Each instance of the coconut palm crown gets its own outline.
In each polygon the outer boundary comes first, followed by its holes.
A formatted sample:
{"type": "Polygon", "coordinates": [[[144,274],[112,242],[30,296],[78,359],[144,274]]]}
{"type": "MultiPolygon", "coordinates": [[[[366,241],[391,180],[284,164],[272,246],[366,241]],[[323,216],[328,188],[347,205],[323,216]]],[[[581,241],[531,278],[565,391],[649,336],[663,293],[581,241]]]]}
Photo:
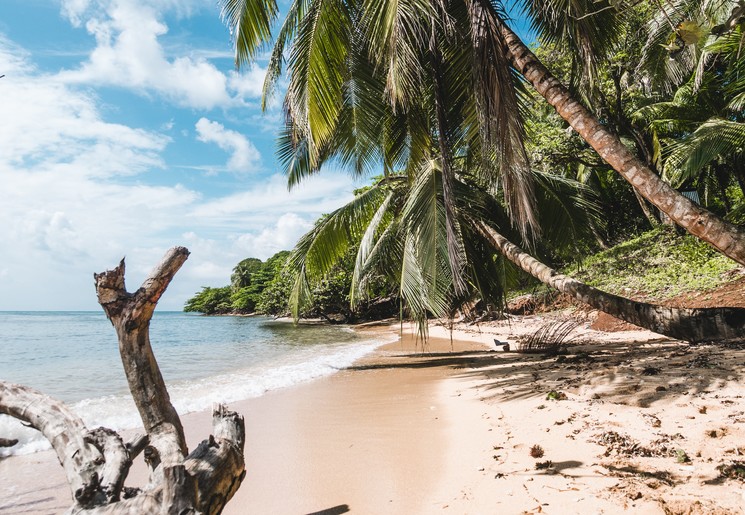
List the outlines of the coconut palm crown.
{"type": "MultiPolygon", "coordinates": [[[[351,162],[354,155],[359,171],[381,161],[386,169],[393,169],[398,159],[417,164],[410,154],[426,154],[430,137],[419,140],[417,134],[436,134],[443,171],[451,259],[457,260],[457,228],[452,211],[451,160],[464,157],[450,150],[454,142],[469,140],[467,156],[499,164],[483,168],[499,177],[511,216],[524,235],[537,232],[529,174],[525,165],[515,72],[521,75],[597,152],[643,196],[681,226],[736,261],[745,264],[745,232],[696,205],[668,185],[592,115],[537,59],[508,25],[500,3],[487,0],[355,0],[295,0],[278,30],[267,76],[267,94],[286,63],[291,77],[284,105],[290,123],[283,136],[288,151],[283,153],[292,181],[315,171],[331,154],[328,144],[339,135],[336,121],[350,116],[354,137],[348,139],[346,152],[335,155],[351,162]],[[384,95],[386,108],[406,119],[409,131],[401,131],[398,124],[376,131],[355,117],[370,96],[384,95]],[[357,67],[375,80],[371,83],[351,82],[349,71],[357,67]],[[435,117],[417,115],[425,102],[434,106],[435,117]],[[472,140],[482,138],[479,151],[472,140]],[[434,124],[436,131],[419,131],[434,124]],[[385,137],[382,145],[369,144],[385,137]]],[[[589,69],[612,38],[612,16],[621,16],[627,3],[623,0],[521,0],[536,27],[545,36],[564,43],[577,55],[583,69],[589,69]]],[[[234,34],[238,65],[246,63],[268,43],[278,8],[274,0],[224,0],[223,16],[234,34]]]]}

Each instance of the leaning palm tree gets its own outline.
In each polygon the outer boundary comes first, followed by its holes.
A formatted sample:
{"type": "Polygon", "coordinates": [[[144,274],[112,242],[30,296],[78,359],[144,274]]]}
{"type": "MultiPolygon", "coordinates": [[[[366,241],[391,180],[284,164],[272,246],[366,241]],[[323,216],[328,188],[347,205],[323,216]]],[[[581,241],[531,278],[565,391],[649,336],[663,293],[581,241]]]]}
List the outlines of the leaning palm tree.
{"type": "MultiPolygon", "coordinates": [[[[476,298],[495,307],[503,306],[503,295],[514,272],[510,263],[546,285],[564,293],[576,300],[628,322],[671,337],[692,342],[738,339],[745,328],[745,310],[738,308],[685,309],[662,306],[632,300],[605,292],[557,272],[511,242],[507,237],[520,238],[511,227],[504,207],[462,170],[455,184],[466,242],[465,294],[456,292],[451,281],[453,272],[447,255],[445,213],[441,175],[434,167],[417,176],[412,184],[403,175],[393,175],[380,181],[326,217],[299,241],[289,260],[289,267],[295,275],[295,286],[289,302],[295,317],[310,300],[311,285],[320,281],[351,248],[357,247],[350,298],[353,306],[366,296],[366,285],[383,275],[399,286],[400,297],[424,334],[428,316],[449,317],[458,308],[476,298]]],[[[551,246],[566,245],[590,227],[586,220],[597,215],[592,204],[587,204],[587,192],[576,182],[554,176],[541,175],[536,182],[536,194],[541,203],[540,223],[551,236],[551,246]]]]}
{"type": "MultiPolygon", "coordinates": [[[[447,219],[443,177],[438,160],[431,160],[411,177],[401,174],[392,174],[379,180],[349,203],[326,216],[298,242],[287,264],[296,277],[289,304],[296,318],[309,301],[312,286],[320,282],[351,249],[357,248],[350,294],[351,304],[355,306],[368,295],[368,286],[381,276],[399,286],[399,298],[403,300],[408,313],[424,330],[428,316],[448,317],[463,304],[479,300],[497,310],[502,309],[505,287],[514,283],[515,269],[503,260],[493,244],[483,234],[475,220],[499,227],[518,238],[520,234],[511,225],[505,208],[467,171],[459,169],[453,184],[456,195],[456,212],[463,235],[463,269],[457,270],[449,255],[447,237],[447,219]],[[462,273],[463,285],[459,290],[452,279],[456,273],[462,273]]],[[[585,221],[596,213],[570,180],[539,174],[536,178],[536,194],[542,207],[540,224],[550,235],[545,238],[555,248],[568,245],[589,226],[585,221]]]]}
{"type": "MultiPolygon", "coordinates": [[[[669,186],[634,154],[562,85],[508,26],[500,3],[487,0],[456,0],[448,2],[431,2],[424,0],[294,0],[276,38],[267,78],[269,87],[282,71],[285,49],[291,42],[290,65],[301,61],[299,81],[290,81],[288,93],[302,109],[287,108],[290,115],[305,128],[307,135],[289,135],[308,147],[301,165],[314,170],[323,159],[325,147],[333,136],[333,122],[341,112],[347,94],[369,95],[377,92],[346,88],[344,69],[355,65],[361,49],[368,50],[362,57],[385,74],[383,93],[388,97],[389,108],[397,113],[418,108],[416,92],[423,73],[434,80],[434,102],[441,106],[448,84],[451,92],[462,92],[464,78],[473,76],[482,80],[479,108],[489,111],[489,130],[482,133],[505,163],[500,169],[505,182],[513,182],[514,188],[506,188],[510,207],[528,228],[536,221],[530,206],[530,188],[516,185],[527,177],[523,166],[524,154],[516,144],[522,136],[521,124],[516,116],[513,72],[518,72],[597,153],[639,192],[680,226],[741,264],[745,264],[745,232],[697,205],[669,186]],[[447,68],[458,60],[468,71],[464,74],[447,74],[447,68]]],[[[535,26],[542,34],[557,41],[576,43],[577,55],[590,66],[613,36],[603,29],[613,27],[612,16],[621,14],[625,1],[522,0],[535,26]]],[[[223,0],[223,13],[236,41],[236,61],[238,65],[251,61],[271,38],[271,27],[278,14],[276,0],[223,0]]],[[[460,128],[439,126],[441,148],[447,147],[460,128]]],[[[445,165],[445,196],[450,196],[449,164],[445,165]]],[[[457,232],[449,215],[449,239],[457,232]]],[[[442,151],[443,164],[449,162],[451,155],[442,151]]],[[[390,142],[396,143],[394,132],[390,142]]]]}
{"type": "MultiPolygon", "coordinates": [[[[516,87],[499,87],[506,83],[515,86],[513,74],[505,67],[494,67],[489,59],[501,56],[498,21],[480,4],[453,3],[447,11],[443,5],[417,4],[429,14],[418,24],[400,23],[393,37],[381,36],[394,47],[382,49],[391,59],[383,63],[374,32],[386,30],[386,12],[362,9],[369,4],[328,0],[319,2],[293,4],[273,51],[267,80],[268,90],[282,69],[285,44],[295,38],[288,60],[289,84],[285,100],[287,123],[280,140],[280,156],[293,184],[314,173],[330,158],[337,158],[361,174],[381,163],[388,180],[392,169],[401,168],[413,194],[391,204],[408,206],[398,224],[388,225],[381,235],[398,252],[381,252],[388,246],[371,242],[375,232],[345,221],[341,213],[334,214],[302,240],[292,261],[298,273],[292,300],[298,306],[311,281],[344,249],[344,242],[364,233],[357,265],[368,262],[360,256],[394,256],[401,264],[401,294],[417,319],[431,313],[442,315],[453,300],[466,297],[479,282],[500,274],[472,274],[474,264],[490,263],[484,250],[496,248],[473,230],[490,217],[486,212],[473,216],[474,202],[460,202],[466,196],[461,185],[467,179],[486,191],[503,193],[503,205],[520,238],[531,244],[541,225],[533,205],[535,195],[521,144],[522,126],[519,119],[508,115],[519,111],[516,87]],[[474,249],[483,253],[474,260],[474,249]]],[[[360,210],[379,223],[387,216],[377,208],[360,210]]],[[[503,234],[511,223],[498,225],[503,234]]],[[[368,205],[360,198],[356,207],[368,205]]]]}

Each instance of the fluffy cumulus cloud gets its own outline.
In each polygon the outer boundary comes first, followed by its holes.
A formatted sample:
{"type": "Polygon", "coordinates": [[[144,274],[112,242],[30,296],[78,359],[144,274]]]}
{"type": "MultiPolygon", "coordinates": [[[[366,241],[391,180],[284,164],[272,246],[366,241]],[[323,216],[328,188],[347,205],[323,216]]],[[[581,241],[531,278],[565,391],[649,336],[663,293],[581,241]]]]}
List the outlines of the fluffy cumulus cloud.
{"type": "Polygon", "coordinates": [[[69,83],[111,85],[159,95],[180,106],[202,109],[242,105],[249,99],[259,97],[262,92],[258,82],[263,80],[264,69],[252,67],[245,74],[233,72],[224,73],[203,56],[194,55],[168,56],[160,40],[168,31],[168,27],[162,20],[164,13],[172,11],[182,15],[208,3],[195,0],[183,2],[164,0],[64,0],[63,11],[74,25],[82,26],[95,37],[96,45],[85,62],[78,68],[60,73],[59,79],[69,83]]]}
{"type": "MultiPolygon", "coordinates": [[[[102,116],[95,96],[72,89],[36,69],[23,49],[0,36],[0,67],[6,74],[0,85],[3,100],[0,104],[0,175],[4,180],[0,216],[6,222],[0,225],[0,288],[3,292],[0,309],[51,307],[59,309],[89,305],[91,272],[116,263],[123,255],[147,242],[156,243],[156,235],[174,224],[199,198],[200,194],[178,185],[169,187],[119,182],[130,176],[158,170],[165,166],[161,155],[170,140],[161,134],[108,122],[102,116]]],[[[136,270],[139,257],[135,254],[132,261],[136,270]]]]}
{"type": "Polygon", "coordinates": [[[101,119],[94,96],[83,92],[74,92],[54,79],[42,76],[23,57],[28,57],[23,50],[0,36],[0,62],[6,75],[3,79],[0,112],[3,122],[0,126],[0,140],[2,144],[2,158],[4,162],[20,165],[33,160],[37,170],[52,171],[71,174],[102,175],[125,173],[136,173],[145,169],[162,165],[159,154],[169,142],[164,136],[118,124],[107,123],[101,119]]]}
{"type": "Polygon", "coordinates": [[[214,143],[231,155],[227,163],[227,169],[231,171],[240,172],[253,171],[257,168],[261,158],[260,153],[250,141],[243,135],[235,131],[226,129],[223,125],[217,122],[211,121],[203,117],[199,119],[195,126],[198,140],[207,143],[214,143]]]}
{"type": "MultiPolygon", "coordinates": [[[[113,266],[126,254],[129,289],[136,288],[170,245],[186,245],[193,253],[161,302],[163,309],[180,309],[185,299],[204,285],[218,286],[228,282],[231,268],[240,260],[251,255],[263,258],[291,246],[321,213],[329,212],[351,198],[352,181],[343,174],[324,174],[289,192],[283,175],[262,176],[260,171],[243,178],[226,194],[199,189],[200,183],[175,173],[166,156],[178,140],[171,133],[172,121],[147,128],[107,120],[108,107],[96,93],[97,81],[126,79],[140,87],[193,106],[208,106],[230,100],[229,90],[251,95],[250,83],[228,85],[237,78],[219,73],[209,63],[185,57],[165,58],[157,37],[167,29],[158,17],[162,9],[181,9],[184,16],[201,1],[152,0],[148,2],[87,0],[66,0],[63,4],[68,20],[86,26],[96,38],[96,49],[72,72],[39,70],[29,52],[0,34],[0,70],[6,75],[0,82],[0,176],[3,180],[0,207],[0,305],[0,309],[97,309],[91,274],[113,266]],[[204,79],[217,87],[173,86],[182,78],[204,70],[204,79]],[[149,73],[161,66],[165,79],[149,73]]],[[[256,170],[261,156],[250,140],[192,108],[178,112],[192,115],[199,140],[220,147],[229,155],[225,169],[256,170]]]]}
{"type": "Polygon", "coordinates": [[[239,95],[246,98],[260,98],[263,93],[263,86],[266,73],[266,69],[256,65],[252,65],[244,73],[231,72],[228,79],[229,88],[234,91],[239,95]]]}
{"type": "Polygon", "coordinates": [[[266,259],[279,251],[291,248],[298,239],[313,226],[312,222],[294,213],[290,212],[280,216],[274,225],[265,228],[256,234],[250,233],[242,234],[236,238],[235,242],[238,249],[242,250],[244,255],[257,257],[261,259],[266,259]]]}

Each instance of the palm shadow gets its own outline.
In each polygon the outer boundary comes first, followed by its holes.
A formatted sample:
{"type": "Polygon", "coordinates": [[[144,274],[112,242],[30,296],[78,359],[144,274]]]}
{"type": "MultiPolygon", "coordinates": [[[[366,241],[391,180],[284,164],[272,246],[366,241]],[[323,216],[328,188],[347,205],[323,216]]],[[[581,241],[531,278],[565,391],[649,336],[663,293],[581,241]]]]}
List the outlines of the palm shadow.
{"type": "Polygon", "coordinates": [[[602,392],[603,400],[646,407],[666,398],[690,394],[707,393],[729,381],[741,381],[745,376],[745,370],[737,360],[743,357],[742,345],[738,347],[719,345],[694,345],[665,338],[640,343],[632,341],[599,343],[587,341],[571,345],[565,354],[554,356],[495,351],[478,351],[423,353],[413,353],[393,356],[384,363],[351,366],[351,370],[450,368],[458,370],[460,378],[481,380],[480,388],[484,390],[487,398],[501,401],[543,397],[551,390],[571,392],[586,387],[602,392]]]}
{"type": "Polygon", "coordinates": [[[350,512],[350,508],[348,504],[343,504],[339,505],[333,507],[322,510],[306,514],[308,515],[339,515],[350,512]]]}

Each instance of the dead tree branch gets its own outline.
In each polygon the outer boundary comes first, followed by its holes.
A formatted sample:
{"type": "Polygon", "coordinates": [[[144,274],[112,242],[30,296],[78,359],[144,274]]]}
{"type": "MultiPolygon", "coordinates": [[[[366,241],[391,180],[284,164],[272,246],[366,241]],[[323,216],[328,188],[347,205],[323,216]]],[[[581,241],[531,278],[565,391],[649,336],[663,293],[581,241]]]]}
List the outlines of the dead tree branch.
{"type": "MultiPolygon", "coordinates": [[[[124,276],[125,268],[124,259],[115,269],[94,275],[98,300],[118,334],[120,353],[128,383],[147,435],[139,435],[126,444],[116,432],[105,428],[87,429],[81,419],[60,402],[26,387],[0,382],[0,412],[21,420],[42,432],[51,443],[65,471],[72,491],[74,503],[69,514],[219,514],[238,489],[245,475],[243,451],[245,436],[243,417],[219,404],[213,412],[213,435],[201,443],[189,454],[180,418],[172,404],[150,343],[149,326],[156,304],[172,279],[188,257],[190,251],[180,246],[168,251],[136,293],[126,292],[124,276]],[[151,472],[150,481],[142,490],[123,487],[133,459],[143,451],[151,472]]],[[[0,439],[0,445],[9,446],[16,442],[0,439]]]]}

